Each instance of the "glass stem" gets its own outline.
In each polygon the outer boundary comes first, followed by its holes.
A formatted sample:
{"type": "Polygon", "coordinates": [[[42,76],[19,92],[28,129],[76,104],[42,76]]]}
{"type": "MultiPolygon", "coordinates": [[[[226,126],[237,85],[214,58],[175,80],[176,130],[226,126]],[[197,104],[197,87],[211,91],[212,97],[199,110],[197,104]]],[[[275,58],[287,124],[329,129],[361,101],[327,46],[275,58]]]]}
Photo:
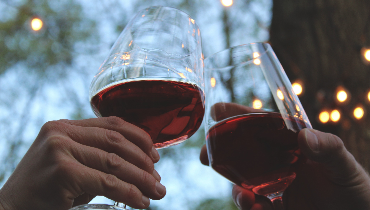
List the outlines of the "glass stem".
{"type": "Polygon", "coordinates": [[[267,196],[271,201],[273,205],[274,209],[275,210],[285,210],[283,203],[282,196],[283,196],[283,192],[278,192],[271,194],[267,196]]]}

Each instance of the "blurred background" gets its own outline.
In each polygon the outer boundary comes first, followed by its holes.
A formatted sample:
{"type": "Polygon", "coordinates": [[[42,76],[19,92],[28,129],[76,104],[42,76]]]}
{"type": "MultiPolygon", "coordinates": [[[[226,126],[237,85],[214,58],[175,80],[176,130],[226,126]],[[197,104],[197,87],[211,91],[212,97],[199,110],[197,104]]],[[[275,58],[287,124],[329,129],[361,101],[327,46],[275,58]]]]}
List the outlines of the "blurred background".
{"type": "MultiPolygon", "coordinates": [[[[81,0],[50,1],[46,0],[0,0],[0,163],[0,184],[3,185],[36,137],[42,125],[48,121],[62,119],[81,119],[95,117],[90,107],[88,93],[90,82],[108,53],[110,48],[131,17],[140,10],[150,6],[157,5],[175,7],[189,14],[197,23],[201,31],[203,51],[205,57],[228,47],[251,42],[268,42],[272,45],[305,109],[314,128],[335,134],[342,138],[350,151],[366,169],[370,170],[370,114],[370,65],[370,1],[364,0],[219,0],[159,0],[155,1],[143,0],[103,0],[99,1],[81,0]]],[[[228,210],[236,209],[231,199],[231,184],[207,166],[203,166],[199,161],[199,151],[205,140],[203,126],[199,131],[187,141],[177,146],[160,150],[161,160],[155,167],[162,177],[162,182],[167,188],[167,196],[159,201],[152,201],[149,209],[171,209],[186,210],[217,209],[228,210]]],[[[97,197],[92,203],[114,203],[103,197],[97,197]]]]}

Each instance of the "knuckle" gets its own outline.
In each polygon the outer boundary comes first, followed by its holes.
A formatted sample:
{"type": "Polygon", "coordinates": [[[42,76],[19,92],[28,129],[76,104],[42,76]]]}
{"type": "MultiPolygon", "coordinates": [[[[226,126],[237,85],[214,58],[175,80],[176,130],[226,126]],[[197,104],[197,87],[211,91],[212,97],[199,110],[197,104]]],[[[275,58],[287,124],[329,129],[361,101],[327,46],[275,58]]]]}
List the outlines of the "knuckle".
{"type": "Polygon", "coordinates": [[[154,182],[155,184],[154,177],[152,175],[147,172],[143,171],[141,175],[141,182],[147,184],[152,185],[150,184],[154,182]]]}
{"type": "Polygon", "coordinates": [[[127,194],[127,200],[131,200],[132,201],[137,200],[137,199],[139,196],[138,191],[139,191],[134,185],[130,184],[128,185],[127,194]]]}
{"type": "Polygon", "coordinates": [[[65,149],[63,148],[68,148],[67,138],[66,138],[63,136],[56,134],[55,134],[48,136],[48,137],[44,143],[45,146],[47,151],[52,152],[50,153],[54,153],[57,151],[65,149]]]}
{"type": "Polygon", "coordinates": [[[41,133],[45,135],[49,135],[53,134],[58,133],[65,128],[65,124],[59,121],[48,121],[42,126],[40,134],[41,133]]]}
{"type": "Polygon", "coordinates": [[[122,138],[123,136],[117,132],[115,131],[110,130],[106,130],[105,134],[107,139],[109,143],[114,145],[119,144],[122,142],[122,138]]]}
{"type": "Polygon", "coordinates": [[[344,149],[344,144],[342,140],[337,136],[333,134],[332,134],[328,135],[328,137],[329,141],[328,141],[332,146],[332,152],[336,152],[340,151],[344,149]]]}
{"type": "Polygon", "coordinates": [[[150,173],[153,172],[154,168],[154,164],[152,160],[149,156],[145,155],[144,160],[144,166],[146,171],[150,173]]]}
{"type": "Polygon", "coordinates": [[[106,118],[107,123],[112,126],[115,127],[119,127],[125,124],[127,122],[122,119],[116,116],[110,116],[106,118]]]}
{"type": "Polygon", "coordinates": [[[121,164],[122,166],[122,160],[119,156],[114,153],[108,153],[107,156],[107,170],[109,171],[113,171],[117,169],[121,164]]]}
{"type": "Polygon", "coordinates": [[[104,178],[103,176],[103,187],[104,191],[108,192],[113,190],[116,187],[114,186],[118,186],[118,183],[119,181],[117,177],[111,174],[106,174],[104,178]]]}

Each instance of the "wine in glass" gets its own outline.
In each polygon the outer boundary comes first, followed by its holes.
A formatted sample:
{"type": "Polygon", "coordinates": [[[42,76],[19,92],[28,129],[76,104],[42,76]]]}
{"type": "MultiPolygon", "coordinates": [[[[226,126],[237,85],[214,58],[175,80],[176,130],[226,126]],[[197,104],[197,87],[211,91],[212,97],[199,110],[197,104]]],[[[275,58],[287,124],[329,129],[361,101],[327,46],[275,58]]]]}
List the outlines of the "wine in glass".
{"type": "Polygon", "coordinates": [[[209,162],[214,170],[232,182],[257,194],[267,196],[273,203],[276,209],[283,209],[282,200],[282,195],[284,191],[295,178],[297,166],[304,160],[298,147],[297,137],[299,130],[312,127],[299,100],[292,88],[291,84],[270,45],[266,43],[251,43],[230,48],[217,53],[205,59],[205,89],[207,97],[205,114],[206,140],[209,162]]]}
{"type": "MultiPolygon", "coordinates": [[[[156,148],[163,148],[183,142],[195,133],[201,125],[204,115],[203,62],[200,31],[194,20],[190,16],[179,10],[167,7],[155,6],[140,11],[127,25],[113,46],[109,54],[91,83],[90,92],[90,102],[94,112],[99,117],[117,116],[128,122],[141,128],[150,135],[156,148]]],[[[83,205],[73,209],[125,209],[122,204],[116,203],[115,206],[103,205],[83,205]]]]}

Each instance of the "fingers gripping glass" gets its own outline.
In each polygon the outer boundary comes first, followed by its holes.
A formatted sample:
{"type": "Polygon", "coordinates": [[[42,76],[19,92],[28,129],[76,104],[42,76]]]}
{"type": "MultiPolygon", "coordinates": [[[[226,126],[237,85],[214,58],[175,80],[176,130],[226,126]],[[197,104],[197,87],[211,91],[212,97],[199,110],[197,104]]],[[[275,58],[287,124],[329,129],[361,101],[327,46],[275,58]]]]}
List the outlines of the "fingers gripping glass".
{"type": "MultiPolygon", "coordinates": [[[[137,126],[146,131],[151,137],[156,148],[163,148],[180,143],[194,134],[200,126],[204,116],[203,67],[203,62],[200,31],[194,20],[182,11],[172,8],[156,6],[141,10],[127,25],[112,48],[109,55],[103,63],[93,80],[90,89],[90,100],[92,108],[98,117],[117,116],[128,122],[137,126]]],[[[125,209],[117,206],[97,205],[97,209],[125,209]]],[[[74,209],[94,209],[94,205],[85,205],[74,209]]]]}
{"type": "Polygon", "coordinates": [[[307,127],[311,128],[310,123],[298,98],[293,91],[292,87],[283,69],[269,44],[261,43],[252,43],[231,48],[215,54],[205,59],[205,88],[207,97],[205,117],[206,139],[209,161],[213,169],[234,183],[252,191],[257,194],[267,196],[274,204],[276,209],[283,209],[282,202],[282,193],[296,177],[296,168],[302,160],[297,142],[297,135],[300,130],[307,127]]]}

